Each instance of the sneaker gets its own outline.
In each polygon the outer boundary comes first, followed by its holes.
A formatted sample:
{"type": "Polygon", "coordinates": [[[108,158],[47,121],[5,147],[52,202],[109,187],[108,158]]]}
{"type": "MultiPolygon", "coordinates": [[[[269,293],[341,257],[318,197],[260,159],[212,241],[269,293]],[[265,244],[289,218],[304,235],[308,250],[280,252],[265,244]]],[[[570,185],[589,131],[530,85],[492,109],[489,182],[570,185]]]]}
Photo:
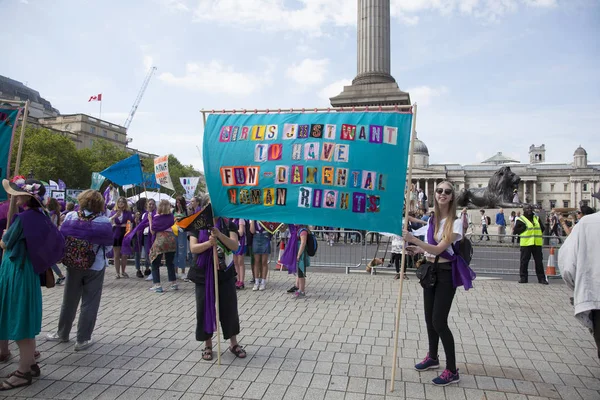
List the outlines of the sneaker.
{"type": "Polygon", "coordinates": [[[147,276],[145,280],[148,281],[152,281],[153,279],[153,278],[152,274],[151,274],[147,276]]]}
{"type": "Polygon", "coordinates": [[[171,284],[170,289],[173,290],[178,290],[178,284],[174,283],[175,284],[171,284]]]}
{"type": "Polygon", "coordinates": [[[287,293],[294,293],[298,290],[298,286],[297,288],[295,285],[293,286],[289,289],[288,288],[287,293]]]}
{"type": "Polygon", "coordinates": [[[144,276],[142,272],[140,271],[142,270],[137,270],[136,275],[136,277],[140,278],[144,278],[144,276]]]}
{"type": "Polygon", "coordinates": [[[56,280],[55,284],[58,285],[62,285],[66,278],[64,277],[60,277],[56,280]]]}
{"type": "Polygon", "coordinates": [[[242,289],[242,285],[243,285],[241,281],[237,281],[235,285],[236,289],[238,290],[242,289]]]}
{"type": "Polygon", "coordinates": [[[187,276],[182,280],[185,282],[191,282],[187,277],[187,276]]]}
{"type": "Polygon", "coordinates": [[[66,339],[66,340],[60,337],[58,333],[51,333],[53,334],[48,334],[46,335],[46,339],[49,341],[59,342],[64,343],[69,342],[69,339],[66,339]]]}
{"type": "Polygon", "coordinates": [[[297,290],[294,294],[293,296],[296,298],[306,297],[304,296],[306,296],[305,292],[304,292],[297,290]]]}
{"type": "Polygon", "coordinates": [[[254,286],[252,290],[255,291],[259,290],[259,286],[260,286],[259,282],[255,282],[254,286]]]}
{"type": "Polygon", "coordinates": [[[76,342],[74,346],[74,350],[77,351],[81,351],[86,349],[93,345],[94,343],[92,339],[81,342],[76,342]]]}
{"type": "Polygon", "coordinates": [[[256,282],[256,281],[253,277],[249,282],[251,284],[257,283],[256,282]]]}
{"type": "Polygon", "coordinates": [[[260,284],[260,285],[258,290],[260,291],[264,291],[266,288],[266,284],[263,280],[260,284]]]}
{"type": "Polygon", "coordinates": [[[154,286],[149,289],[149,290],[154,292],[157,293],[163,293],[163,289],[162,286],[154,286]]]}
{"type": "Polygon", "coordinates": [[[428,352],[426,357],[422,362],[415,365],[415,369],[418,371],[426,371],[424,370],[439,368],[439,359],[434,359],[430,357],[428,352]]]}
{"type": "Polygon", "coordinates": [[[458,368],[455,374],[450,371],[451,370],[445,369],[442,374],[436,378],[432,380],[432,383],[437,386],[445,386],[449,385],[453,383],[458,383],[460,380],[458,370],[458,368]]]}
{"type": "Polygon", "coordinates": [[[146,268],[144,272],[144,276],[148,276],[151,275],[151,270],[150,268],[146,268]]]}

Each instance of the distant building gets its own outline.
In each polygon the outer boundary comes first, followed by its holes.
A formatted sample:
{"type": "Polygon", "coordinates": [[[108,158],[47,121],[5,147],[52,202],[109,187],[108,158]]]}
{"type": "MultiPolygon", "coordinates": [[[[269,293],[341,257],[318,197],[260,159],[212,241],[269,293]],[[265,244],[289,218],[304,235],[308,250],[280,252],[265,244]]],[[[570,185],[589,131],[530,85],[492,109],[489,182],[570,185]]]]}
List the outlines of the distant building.
{"type": "Polygon", "coordinates": [[[0,99],[24,101],[30,100],[29,115],[34,118],[53,117],[60,115],[60,112],[52,106],[50,102],[40,96],[39,92],[30,88],[18,81],[0,75],[0,99]]]}
{"type": "Polygon", "coordinates": [[[502,166],[510,166],[511,170],[521,177],[521,182],[518,189],[520,201],[539,205],[542,209],[549,210],[556,207],[577,207],[581,204],[586,204],[596,208],[600,205],[600,200],[590,196],[600,190],[600,162],[587,162],[587,152],[580,146],[574,151],[572,163],[559,163],[546,161],[544,145],[538,146],[531,145],[529,149],[530,163],[524,164],[505,156],[500,152],[480,164],[463,165],[457,164],[430,164],[428,149],[424,142],[415,137],[413,160],[413,183],[426,192],[431,205],[433,201],[435,185],[443,180],[447,180],[453,183],[458,191],[470,188],[486,187],[493,173],[502,166]]]}
{"type": "Polygon", "coordinates": [[[72,114],[46,118],[38,118],[38,125],[60,131],[73,133],[77,135],[77,139],[76,143],[77,149],[82,149],[91,147],[96,139],[103,139],[119,147],[125,149],[128,143],[127,138],[127,129],[121,126],[83,114],[72,114]]]}

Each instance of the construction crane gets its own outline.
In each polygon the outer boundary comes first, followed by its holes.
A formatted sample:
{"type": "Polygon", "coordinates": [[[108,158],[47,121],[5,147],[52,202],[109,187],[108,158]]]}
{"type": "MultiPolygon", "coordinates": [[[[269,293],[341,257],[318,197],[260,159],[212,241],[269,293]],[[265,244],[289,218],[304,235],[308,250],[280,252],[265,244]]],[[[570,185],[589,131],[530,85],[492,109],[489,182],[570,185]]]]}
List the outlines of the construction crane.
{"type": "Polygon", "coordinates": [[[139,105],[142,99],[146,89],[152,76],[158,67],[152,66],[145,79],[140,90],[132,107],[129,115],[123,126],[128,129],[131,123],[139,105]]]}

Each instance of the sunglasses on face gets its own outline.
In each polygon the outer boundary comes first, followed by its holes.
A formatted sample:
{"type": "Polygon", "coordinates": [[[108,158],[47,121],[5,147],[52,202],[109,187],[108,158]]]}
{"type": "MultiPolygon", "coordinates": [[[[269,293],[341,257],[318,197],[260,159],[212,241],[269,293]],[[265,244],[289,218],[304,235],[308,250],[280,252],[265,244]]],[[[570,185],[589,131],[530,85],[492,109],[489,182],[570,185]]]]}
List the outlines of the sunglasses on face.
{"type": "Polygon", "coordinates": [[[453,191],[452,189],[445,188],[447,189],[441,188],[437,188],[436,191],[437,194],[441,194],[444,193],[446,195],[450,195],[454,192],[453,191]]]}

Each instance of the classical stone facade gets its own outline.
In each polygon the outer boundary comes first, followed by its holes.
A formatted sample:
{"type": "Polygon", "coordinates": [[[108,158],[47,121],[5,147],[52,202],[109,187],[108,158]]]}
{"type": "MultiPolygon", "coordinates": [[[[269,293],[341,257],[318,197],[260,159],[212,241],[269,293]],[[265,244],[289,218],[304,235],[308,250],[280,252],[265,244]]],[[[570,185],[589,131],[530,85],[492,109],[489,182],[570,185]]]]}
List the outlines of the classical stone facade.
{"type": "Polygon", "coordinates": [[[596,208],[600,207],[600,201],[590,195],[600,191],[600,163],[587,162],[587,152],[580,146],[574,151],[572,163],[556,163],[546,161],[544,145],[538,146],[531,145],[529,150],[530,164],[522,164],[499,153],[480,164],[463,165],[457,164],[430,164],[427,146],[418,137],[415,141],[414,156],[413,183],[426,192],[430,203],[433,201],[433,192],[436,184],[444,179],[452,182],[458,190],[466,188],[486,187],[491,176],[496,170],[505,165],[510,166],[512,171],[521,177],[521,182],[519,186],[519,200],[539,205],[542,209],[547,210],[556,207],[577,207],[581,204],[586,204],[596,208]]]}

